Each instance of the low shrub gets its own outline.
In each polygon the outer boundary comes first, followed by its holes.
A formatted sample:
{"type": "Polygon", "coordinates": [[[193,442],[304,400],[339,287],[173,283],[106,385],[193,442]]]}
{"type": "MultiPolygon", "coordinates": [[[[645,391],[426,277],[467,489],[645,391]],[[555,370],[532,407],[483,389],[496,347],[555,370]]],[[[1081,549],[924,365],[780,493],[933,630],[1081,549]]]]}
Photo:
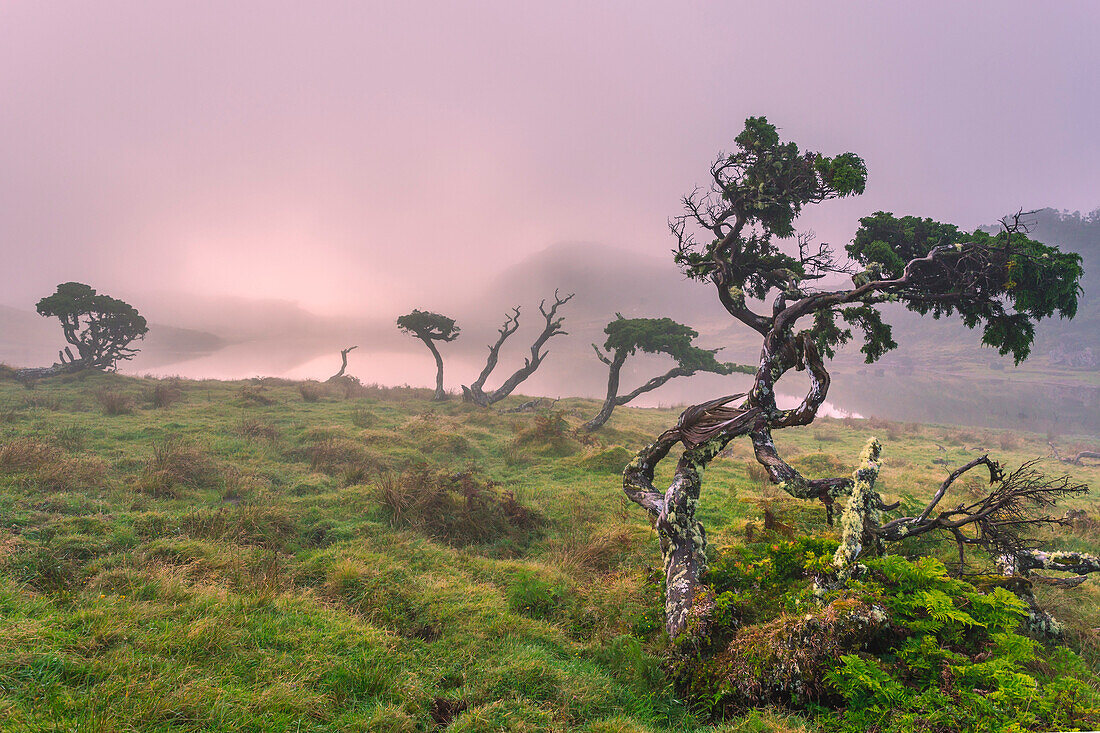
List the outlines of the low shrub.
{"type": "Polygon", "coordinates": [[[513,441],[513,446],[526,449],[539,455],[559,457],[572,455],[581,449],[582,443],[570,428],[562,411],[550,409],[535,413],[532,426],[517,433],[513,441]]]}
{"type": "Polygon", "coordinates": [[[275,399],[266,393],[266,384],[247,384],[242,386],[238,392],[237,398],[240,403],[245,406],[267,406],[275,403],[275,399]]]}

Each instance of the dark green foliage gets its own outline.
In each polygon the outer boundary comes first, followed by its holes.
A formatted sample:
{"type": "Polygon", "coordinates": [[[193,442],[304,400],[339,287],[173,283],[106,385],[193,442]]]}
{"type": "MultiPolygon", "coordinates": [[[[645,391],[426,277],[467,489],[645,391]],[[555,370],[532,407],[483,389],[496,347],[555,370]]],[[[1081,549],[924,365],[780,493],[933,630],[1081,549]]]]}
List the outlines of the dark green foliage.
{"type": "Polygon", "coordinates": [[[422,339],[437,340],[449,342],[458,337],[460,330],[454,319],[432,312],[415,309],[410,313],[397,318],[397,326],[404,332],[422,339]]]}
{"type": "Polygon", "coordinates": [[[985,594],[966,582],[948,577],[944,564],[928,558],[912,563],[894,556],[868,562],[871,575],[855,585],[855,594],[881,599],[889,614],[895,636],[888,650],[877,658],[856,651],[842,656],[827,680],[846,706],[832,726],[846,731],[866,730],[872,725],[891,730],[951,730],[955,731],[1058,730],[1095,726],[1100,720],[1100,697],[1084,680],[1090,676],[1082,662],[1069,650],[1046,651],[1038,642],[1017,633],[1027,612],[1024,602],[1000,586],[985,594]]]}
{"type": "Polygon", "coordinates": [[[796,312],[788,326],[805,315],[815,319],[806,333],[827,358],[858,329],[863,333],[865,360],[871,363],[896,346],[889,326],[882,321],[876,307],[886,301],[899,301],[912,311],[937,317],[958,313],[967,328],[982,328],[983,342],[1020,362],[1028,356],[1035,333],[1035,321],[1056,315],[1069,318],[1076,314],[1082,274],[1081,257],[1030,239],[1021,215],[1005,221],[1001,233],[962,232],[954,225],[912,216],[897,217],[881,211],[865,218],[846,253],[862,272],[837,259],[827,244],[811,249],[809,237],[798,236],[797,255],[779,245],[795,235],[794,222],[805,205],[863,192],[867,170],[859,157],[847,152],[832,159],[780,141],[777,129],[764,118],[748,118],[732,153],[721,155],[711,167],[711,185],[684,198],[686,212],[671,222],[678,243],[674,259],[688,277],[714,282],[724,306],[733,315],[765,334],[772,319],[752,312],[745,298],[765,299],[774,294],[776,314],[791,305],[796,312]],[[853,290],[829,292],[807,286],[831,273],[846,273],[852,276],[853,290]]]}
{"type": "Polygon", "coordinates": [[[689,372],[704,371],[728,375],[734,371],[752,372],[733,364],[718,362],[714,357],[717,350],[702,349],[693,345],[692,341],[698,337],[698,332],[669,318],[625,318],[620,314],[603,329],[608,336],[603,348],[621,358],[635,354],[638,350],[653,354],[663,353],[675,359],[679,366],[689,372]]]}
{"type": "MultiPolygon", "coordinates": [[[[1009,227],[995,235],[979,230],[967,235],[951,225],[911,216],[899,218],[883,211],[862,219],[859,231],[847,249],[851,258],[868,268],[868,277],[901,278],[907,261],[927,257],[938,247],[938,261],[911,267],[907,283],[892,291],[911,310],[937,318],[958,312],[968,328],[983,327],[983,343],[997,348],[1002,355],[1011,353],[1018,364],[1028,355],[1034,336],[1034,321],[1056,315],[1071,319],[1077,311],[1080,279],[1083,273],[1080,255],[1042,244],[1009,227]]],[[[888,330],[884,338],[873,330],[868,332],[868,358],[891,348],[888,330]]]]}
{"type": "Polygon", "coordinates": [[[704,579],[719,600],[719,610],[731,623],[754,623],[771,618],[777,610],[785,607],[795,609],[801,601],[807,578],[821,563],[823,558],[830,558],[838,545],[834,540],[811,537],[801,537],[796,540],[782,540],[776,537],[769,541],[758,542],[724,548],[715,560],[710,563],[704,579]]]}
{"type": "Polygon", "coordinates": [[[685,238],[675,260],[689,278],[709,278],[715,271],[715,255],[727,258],[732,266],[725,284],[761,299],[773,288],[785,288],[792,276],[797,280],[811,274],[801,260],[783,253],[776,242],[794,235],[793,223],[805,205],[864,192],[867,172],[863,160],[851,152],[831,158],[816,152],[800,151],[795,142],[781,143],[776,127],[762,117],[750,117],[736,140],[737,150],[719,157],[712,167],[714,181],[710,198],[689,197],[685,201],[690,212],[684,223],[698,211],[706,220],[712,212],[723,208],[722,221],[738,229],[736,241],[720,238],[698,244],[685,238]]]}
{"type": "Polygon", "coordinates": [[[833,541],[807,539],[727,549],[712,565],[707,577],[716,596],[709,626],[678,642],[675,673],[680,687],[699,709],[715,716],[767,703],[816,711],[828,730],[953,731],[1066,730],[1100,723],[1100,697],[1087,681],[1093,677],[1082,661],[1067,649],[1049,650],[1018,632],[1027,614],[1025,603],[1002,586],[986,591],[949,576],[943,563],[928,557],[913,563],[893,555],[865,562],[869,571],[847,589],[826,595],[819,606],[810,596],[807,577],[821,571],[835,546],[833,541]]]}
{"type": "Polygon", "coordinates": [[[94,289],[82,283],[69,282],[58,285],[55,294],[42,298],[36,305],[37,312],[44,317],[57,317],[61,322],[66,340],[78,349],[78,365],[82,367],[107,370],[115,369],[118,361],[131,359],[137,351],[128,345],[136,339],[142,339],[148,331],[147,322],[131,305],[106,295],[96,293],[94,289]]]}

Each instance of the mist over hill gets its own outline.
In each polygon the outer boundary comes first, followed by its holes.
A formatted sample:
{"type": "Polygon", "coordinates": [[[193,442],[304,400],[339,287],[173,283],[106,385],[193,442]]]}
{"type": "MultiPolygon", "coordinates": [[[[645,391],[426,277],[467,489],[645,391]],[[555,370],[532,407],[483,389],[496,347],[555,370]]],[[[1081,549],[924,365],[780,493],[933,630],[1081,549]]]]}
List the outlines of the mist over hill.
{"type": "MultiPolygon", "coordinates": [[[[1044,209],[1030,216],[1033,238],[1082,254],[1085,270],[1080,310],[1076,319],[1041,322],[1033,353],[1020,367],[980,343],[980,334],[949,318],[937,321],[890,305],[883,310],[900,346],[871,367],[863,364],[857,340],[840,351],[831,370],[835,377],[830,395],[841,408],[861,414],[937,422],[1019,423],[1036,430],[1100,431],[1100,211],[1085,215],[1044,209]]],[[[756,334],[730,319],[714,296],[711,285],[685,279],[668,256],[663,258],[594,243],[567,242],[553,245],[490,277],[485,285],[447,307],[424,303],[458,319],[463,335],[455,342],[442,345],[448,389],[471,381],[483,365],[487,346],[512,306],[521,306],[520,328],[506,344],[489,386],[496,385],[522,363],[543,324],[538,302],[558,292],[576,296],[560,310],[568,335],[550,340],[545,365],[520,388],[523,393],[553,396],[600,396],[605,388],[606,373],[590,346],[604,341],[603,327],[619,312],[628,317],[668,316],[698,330],[702,347],[721,348],[720,359],[755,364],[760,344],[756,334]]],[[[348,370],[366,382],[423,385],[432,383],[435,368],[422,343],[397,331],[393,315],[321,316],[292,301],[158,294],[135,304],[152,324],[138,356],[121,368],[126,372],[225,378],[276,376],[325,379],[339,367],[339,349],[355,344],[348,370]]],[[[57,324],[30,311],[0,306],[0,361],[16,365],[51,364],[63,343],[57,324]]],[[[680,404],[738,391],[749,383],[746,375],[700,375],[671,382],[641,404],[680,404]]],[[[629,361],[623,375],[624,385],[635,385],[672,365],[668,358],[641,355],[629,361]]],[[[782,385],[792,396],[804,388],[796,376],[782,385]]]]}

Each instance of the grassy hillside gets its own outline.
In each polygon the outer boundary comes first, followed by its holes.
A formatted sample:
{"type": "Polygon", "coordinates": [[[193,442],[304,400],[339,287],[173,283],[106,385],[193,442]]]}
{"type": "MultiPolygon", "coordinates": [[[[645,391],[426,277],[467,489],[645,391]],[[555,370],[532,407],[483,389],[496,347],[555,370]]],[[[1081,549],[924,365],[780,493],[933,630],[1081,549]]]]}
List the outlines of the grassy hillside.
{"type": "MultiPolygon", "coordinates": [[[[597,437],[581,441],[569,430],[598,408],[592,400],[563,400],[549,413],[498,414],[456,402],[431,403],[429,390],[331,387],[285,382],[154,381],[98,374],[54,379],[30,390],[0,378],[0,730],[170,731],[533,730],[647,731],[708,729],[698,707],[680,702],[666,674],[656,540],[642,513],[623,499],[619,471],[637,447],[675,421],[676,410],[620,409],[597,437]]],[[[885,441],[884,492],[888,498],[928,494],[952,468],[988,449],[1011,465],[1047,452],[1045,436],[883,422],[825,420],[777,435],[780,450],[812,475],[847,473],[868,436],[885,441]]],[[[776,543],[787,533],[828,533],[821,508],[787,499],[765,484],[747,445],[735,444],[707,475],[700,512],[715,550],[743,545],[748,530],[759,539],[766,510],[778,520],[776,543]]],[[[1043,599],[1067,623],[1069,643],[1093,670],[1100,670],[1100,588],[1093,579],[1074,591],[1041,588],[1043,599]]],[[[807,712],[740,711],[715,731],[814,730],[825,720],[807,712]]],[[[1100,550],[1094,530],[1066,530],[1063,545],[1100,550]]],[[[1084,481],[1100,485],[1100,469],[1060,467],[1084,481]]],[[[1094,499],[1070,503],[1095,518],[1094,499]]]]}

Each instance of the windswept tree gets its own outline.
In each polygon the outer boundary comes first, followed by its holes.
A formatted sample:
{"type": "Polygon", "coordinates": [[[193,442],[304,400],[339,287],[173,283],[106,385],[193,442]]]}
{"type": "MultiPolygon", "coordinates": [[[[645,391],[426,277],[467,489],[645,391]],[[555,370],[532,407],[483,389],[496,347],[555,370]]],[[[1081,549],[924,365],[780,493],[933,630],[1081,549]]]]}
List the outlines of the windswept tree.
{"type": "Polygon", "coordinates": [[[118,362],[131,359],[139,350],[130,346],[133,341],[142,339],[148,331],[147,322],[134,307],[123,301],[97,292],[88,285],[75,282],[59,284],[55,293],[38,301],[36,311],[44,317],[55,317],[60,320],[65,338],[70,345],[59,352],[59,362],[47,370],[27,370],[34,372],[53,372],[89,369],[112,371],[116,369],[118,362]]]}
{"type": "Polygon", "coordinates": [[[399,317],[396,322],[400,330],[419,339],[428,347],[435,359],[437,368],[435,393],[433,399],[437,401],[443,401],[447,399],[447,394],[443,385],[443,363],[442,358],[435,344],[436,341],[451,342],[459,336],[460,328],[456,325],[455,320],[433,312],[422,311],[415,309],[410,313],[399,317]]]}
{"type": "Polygon", "coordinates": [[[607,394],[598,414],[581,427],[587,431],[595,431],[607,422],[615,407],[627,404],[642,394],[655,390],[674,378],[691,376],[699,372],[727,375],[737,371],[744,373],[755,373],[755,368],[716,361],[717,349],[708,350],[693,345],[693,340],[699,336],[696,331],[669,318],[626,318],[616,313],[616,318],[604,328],[607,337],[602,350],[596,344],[592,346],[598,358],[609,367],[607,394]],[[638,351],[653,354],[664,354],[674,359],[677,364],[663,374],[653,377],[629,393],[619,395],[621,371],[627,359],[638,351]]]}
{"type": "Polygon", "coordinates": [[[502,400],[513,392],[516,387],[534,373],[550,352],[542,350],[548,340],[557,335],[563,335],[567,333],[562,329],[563,319],[557,316],[558,309],[574,297],[574,293],[562,298],[556,290],[553,304],[547,309],[545,299],[540,302],[539,309],[545,322],[544,328],[531,347],[531,356],[524,359],[524,365],[518,369],[498,388],[489,392],[484,392],[485,383],[497,365],[501,348],[505,342],[519,327],[520,307],[516,306],[498,331],[499,335],[497,341],[490,346],[486,364],[476,380],[470,386],[462,385],[464,399],[480,406],[486,407],[502,400]]]}
{"type": "MultiPolygon", "coordinates": [[[[642,449],[624,471],[625,494],[647,511],[658,532],[665,564],[667,629],[674,637],[684,629],[705,565],[706,533],[695,515],[705,468],[732,439],[747,437],[771,481],[793,497],[824,502],[831,519],[833,503],[845,496],[843,526],[867,526],[868,532],[846,532],[854,557],[869,545],[855,542],[856,535],[866,540],[884,509],[873,490],[879,448],[872,445],[853,477],[806,477],[782,459],[772,439],[772,431],[811,423],[828,392],[830,377],[824,363],[859,330],[863,337],[862,351],[868,364],[897,346],[877,307],[887,301],[936,317],[958,314],[969,328],[981,328],[983,343],[1020,361],[1028,355],[1039,318],[1075,315],[1082,271],[1079,256],[1031,240],[1019,218],[1004,220],[1001,233],[961,232],[956,226],[922,218],[878,212],[864,219],[843,261],[825,243],[814,247],[808,237],[796,237],[794,223],[804,206],[864,192],[866,176],[865,162],[852,152],[830,157],[780,141],[776,128],[764,118],[749,118],[731,153],[719,155],[710,170],[710,181],[683,199],[684,213],[669,221],[676,243],[674,259],[686,276],[711,286],[729,314],[762,337],[762,350],[750,390],[687,408],[675,425],[642,449]],[[806,371],[811,385],[800,404],[788,410],[777,407],[776,384],[790,371],[806,371]],[[654,470],[678,444],[682,447],[671,484],[663,491],[654,486],[654,470]]],[[[921,527],[934,515],[934,503],[927,512],[892,526],[921,527]]],[[[1015,566],[1027,564],[1030,550],[1016,544],[1015,566]]],[[[946,518],[940,527],[948,531],[958,519],[946,518]]],[[[838,567],[851,565],[838,557],[838,567]]]]}

